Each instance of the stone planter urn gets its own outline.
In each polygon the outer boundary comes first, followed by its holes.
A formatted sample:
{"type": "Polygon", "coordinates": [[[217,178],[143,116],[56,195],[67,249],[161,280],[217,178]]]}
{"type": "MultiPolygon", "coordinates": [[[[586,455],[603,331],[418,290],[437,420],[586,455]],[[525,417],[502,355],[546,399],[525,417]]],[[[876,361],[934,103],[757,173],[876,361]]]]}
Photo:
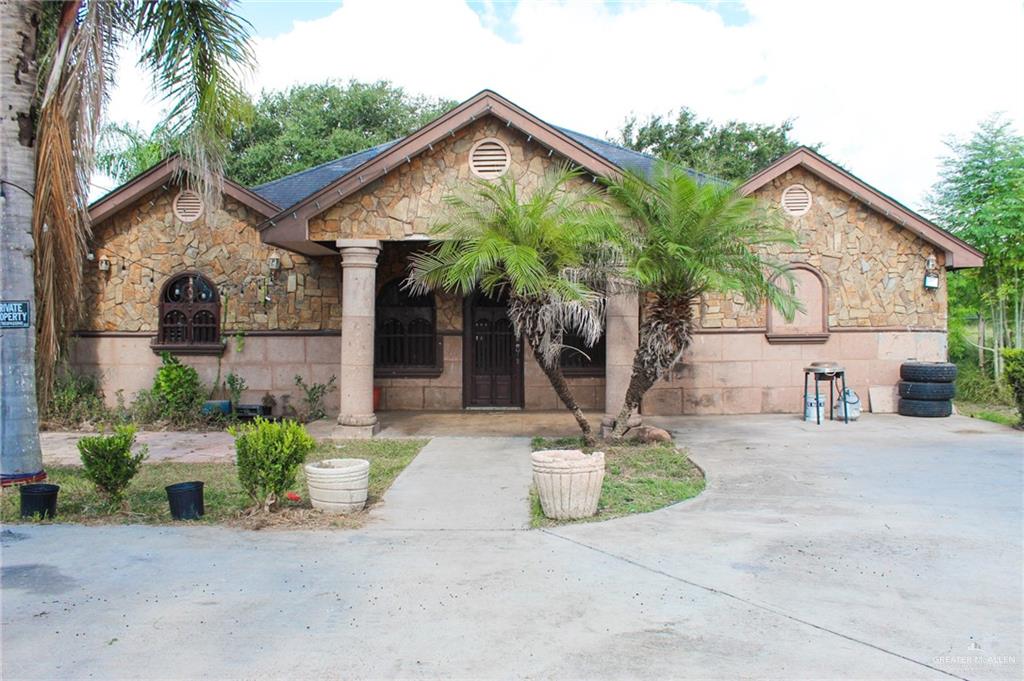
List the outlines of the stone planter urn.
{"type": "Polygon", "coordinates": [[[532,453],[531,457],[534,483],[539,495],[544,515],[549,518],[561,520],[590,517],[596,513],[605,471],[605,460],[603,451],[588,455],[579,450],[545,450],[532,453]]]}
{"type": "Polygon", "coordinates": [[[369,461],[363,459],[347,458],[323,460],[305,465],[305,473],[311,502],[313,507],[326,513],[335,514],[347,514],[357,512],[363,509],[367,498],[369,471],[369,461]]]}

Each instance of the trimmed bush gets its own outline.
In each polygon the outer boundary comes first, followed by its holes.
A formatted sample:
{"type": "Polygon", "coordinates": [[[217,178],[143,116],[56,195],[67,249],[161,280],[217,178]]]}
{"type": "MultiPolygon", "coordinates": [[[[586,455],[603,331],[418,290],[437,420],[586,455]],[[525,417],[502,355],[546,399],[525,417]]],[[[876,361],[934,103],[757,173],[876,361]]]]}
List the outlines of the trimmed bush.
{"type": "Polygon", "coordinates": [[[299,467],[315,446],[315,442],[302,425],[294,421],[272,422],[258,416],[252,423],[230,428],[229,432],[235,437],[236,458],[239,480],[243,489],[265,513],[273,510],[284,493],[294,486],[299,467]]]}
{"type": "Polygon", "coordinates": [[[1024,349],[1003,349],[1002,354],[1005,363],[1004,370],[1004,375],[1011,389],[1020,419],[1019,424],[1024,426],[1024,349]]]}
{"type": "Polygon", "coordinates": [[[192,422],[199,417],[201,406],[205,399],[205,394],[197,371],[192,367],[181,363],[176,357],[166,352],[161,353],[162,365],[158,370],[154,380],[152,395],[161,405],[162,416],[171,421],[178,424],[192,422]]]}
{"type": "Polygon", "coordinates": [[[123,510],[128,510],[124,494],[128,486],[137,473],[148,452],[148,448],[143,445],[135,455],[131,451],[135,441],[136,430],[134,426],[123,425],[116,427],[112,435],[100,435],[81,438],[77,444],[83,465],[84,474],[108,500],[121,505],[123,510]]]}
{"type": "Polygon", "coordinates": [[[44,415],[48,421],[65,426],[76,427],[83,423],[100,422],[105,421],[110,415],[105,406],[100,380],[96,376],[66,372],[57,376],[50,402],[46,407],[44,415]]]}

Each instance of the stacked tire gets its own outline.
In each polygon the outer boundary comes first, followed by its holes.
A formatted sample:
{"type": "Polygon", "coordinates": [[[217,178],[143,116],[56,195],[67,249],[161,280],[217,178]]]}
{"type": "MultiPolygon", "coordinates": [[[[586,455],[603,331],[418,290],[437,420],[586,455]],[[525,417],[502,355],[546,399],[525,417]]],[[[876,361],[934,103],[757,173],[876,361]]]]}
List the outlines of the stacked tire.
{"type": "Polygon", "coordinates": [[[946,362],[908,362],[901,365],[900,372],[901,380],[898,385],[899,396],[898,413],[905,416],[916,417],[949,417],[952,412],[952,399],[955,393],[955,381],[957,374],[957,365],[946,362]]]}

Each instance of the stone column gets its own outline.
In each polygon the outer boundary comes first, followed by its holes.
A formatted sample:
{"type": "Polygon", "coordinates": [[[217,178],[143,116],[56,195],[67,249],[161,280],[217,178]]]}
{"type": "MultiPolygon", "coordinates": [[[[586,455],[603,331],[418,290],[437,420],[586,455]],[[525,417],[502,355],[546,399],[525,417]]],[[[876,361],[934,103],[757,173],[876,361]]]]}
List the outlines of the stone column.
{"type": "MultiPolygon", "coordinates": [[[[610,433],[618,412],[621,408],[630,379],[635,351],[638,346],[639,330],[639,300],[636,292],[620,292],[609,295],[606,304],[606,330],[605,415],[602,421],[602,433],[606,436],[610,433]]],[[[641,422],[639,415],[635,414],[630,421],[633,426],[638,426],[641,422]]]]}
{"type": "Polygon", "coordinates": [[[333,438],[363,438],[372,436],[380,429],[373,408],[373,390],[376,277],[377,257],[380,251],[380,241],[365,239],[337,240],[341,256],[342,280],[342,328],[340,370],[340,410],[333,438]]]}

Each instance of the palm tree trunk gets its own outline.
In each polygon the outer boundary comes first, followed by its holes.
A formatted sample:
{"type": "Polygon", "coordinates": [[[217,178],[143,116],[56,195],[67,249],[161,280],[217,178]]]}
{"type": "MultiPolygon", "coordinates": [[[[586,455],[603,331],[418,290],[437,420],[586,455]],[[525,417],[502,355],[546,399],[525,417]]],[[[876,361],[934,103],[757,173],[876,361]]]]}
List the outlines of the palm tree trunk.
{"type": "Polygon", "coordinates": [[[31,310],[27,328],[0,330],[0,471],[5,482],[30,479],[43,473],[38,433],[38,416],[35,383],[35,343],[33,245],[31,226],[33,199],[35,188],[35,115],[33,101],[37,80],[36,40],[41,11],[39,3],[5,0],[0,5],[0,94],[4,103],[0,133],[0,287],[0,302],[28,301],[31,310]]]}
{"type": "Polygon", "coordinates": [[[629,429],[629,419],[640,407],[644,396],[665,373],[677,363],[690,344],[692,335],[692,317],[691,296],[656,297],[644,310],[644,318],[640,326],[639,343],[634,357],[632,374],[623,405],[619,412],[610,439],[621,439],[629,429]]]}
{"type": "Polygon", "coordinates": [[[593,446],[596,442],[591,425],[580,408],[570,387],[559,365],[551,367],[546,365],[539,349],[531,345],[535,359],[548,379],[560,400],[573,415],[581,431],[586,446],[593,446]]]}

